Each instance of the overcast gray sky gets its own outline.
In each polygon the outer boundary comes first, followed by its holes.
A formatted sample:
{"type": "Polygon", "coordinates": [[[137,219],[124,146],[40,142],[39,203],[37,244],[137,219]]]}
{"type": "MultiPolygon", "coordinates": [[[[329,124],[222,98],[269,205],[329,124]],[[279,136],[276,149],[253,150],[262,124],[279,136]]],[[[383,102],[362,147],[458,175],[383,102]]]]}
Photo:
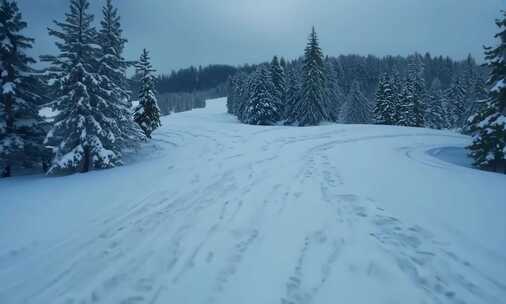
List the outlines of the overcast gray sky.
{"type": "MultiPolygon", "coordinates": [[[[494,43],[493,35],[498,31],[493,21],[500,16],[500,9],[506,9],[506,0],[115,0],[121,14],[126,38],[130,39],[126,52],[127,59],[136,59],[144,46],[151,51],[154,65],[159,71],[166,72],[191,65],[204,65],[214,63],[234,64],[253,63],[269,60],[275,53],[292,59],[302,54],[311,25],[315,25],[325,54],[336,55],[353,53],[379,55],[405,55],[416,51],[461,58],[470,53],[481,61],[483,57],[482,45],[494,43]]],[[[29,25],[27,32],[36,38],[35,54],[55,53],[54,40],[47,35],[47,29],[54,19],[61,20],[68,8],[69,0],[19,0],[20,7],[29,25]]],[[[90,0],[97,24],[101,17],[100,10],[105,0],[90,0]]]]}

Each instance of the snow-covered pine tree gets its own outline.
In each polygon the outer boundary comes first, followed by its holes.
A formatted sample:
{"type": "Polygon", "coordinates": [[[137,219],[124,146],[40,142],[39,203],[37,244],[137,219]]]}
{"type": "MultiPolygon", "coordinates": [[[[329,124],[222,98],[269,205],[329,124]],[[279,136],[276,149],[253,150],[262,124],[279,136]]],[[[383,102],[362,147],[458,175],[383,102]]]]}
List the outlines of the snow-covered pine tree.
{"type": "Polygon", "coordinates": [[[467,94],[465,89],[462,85],[461,80],[457,77],[452,84],[450,88],[446,89],[445,96],[448,102],[449,120],[452,128],[459,128],[463,127],[466,111],[466,96],[467,94]]]}
{"type": "Polygon", "coordinates": [[[252,74],[240,73],[238,75],[237,91],[237,95],[238,99],[237,100],[236,110],[238,119],[242,122],[246,122],[247,108],[248,101],[250,94],[250,85],[252,74]]]}
{"type": "Polygon", "coordinates": [[[482,77],[478,76],[475,79],[472,89],[470,88],[472,99],[468,101],[465,117],[464,123],[464,127],[463,131],[469,134],[471,126],[469,124],[471,116],[481,111],[483,107],[486,103],[488,94],[485,81],[482,77]]]}
{"type": "Polygon", "coordinates": [[[301,82],[299,79],[298,74],[294,65],[290,65],[292,66],[287,67],[286,75],[287,79],[287,87],[286,100],[286,104],[284,108],[284,116],[287,124],[293,124],[296,120],[296,116],[294,112],[295,108],[299,101],[301,97],[301,82]]]}
{"type": "Polygon", "coordinates": [[[92,26],[93,16],[88,12],[90,4],[88,0],[70,0],[70,9],[63,22],[54,21],[57,29],[49,29],[49,34],[59,40],[56,45],[59,50],[59,56],[44,56],[44,60],[49,62],[52,75],[57,84],[55,93],[54,107],[59,113],[55,118],[53,126],[46,138],[46,143],[53,148],[55,155],[49,174],[62,174],[80,172],[87,172],[93,169],[103,169],[121,165],[121,146],[118,140],[122,133],[115,116],[111,114],[113,105],[107,99],[109,92],[103,87],[104,77],[98,73],[100,62],[101,50],[97,44],[97,32],[92,26]]]}
{"type": "Polygon", "coordinates": [[[398,71],[394,71],[392,76],[391,76],[389,81],[392,92],[392,108],[391,117],[393,125],[401,125],[402,113],[403,110],[401,102],[402,94],[403,83],[402,82],[401,77],[398,71]]]}
{"type": "Polygon", "coordinates": [[[401,116],[402,118],[400,124],[404,126],[417,127],[424,127],[425,104],[426,96],[425,85],[423,77],[423,67],[419,55],[416,54],[409,59],[408,68],[408,73],[402,95],[403,97],[401,102],[403,110],[401,116]]]}
{"type": "Polygon", "coordinates": [[[234,75],[229,78],[227,82],[227,104],[226,102],[227,109],[227,113],[234,115],[238,115],[237,111],[238,103],[239,103],[238,99],[239,99],[238,93],[239,87],[239,80],[237,76],[238,75],[234,75]]]}
{"type": "Polygon", "coordinates": [[[374,123],[379,124],[386,124],[386,121],[384,108],[385,100],[385,88],[384,90],[385,82],[385,75],[382,75],[379,79],[375,99],[375,105],[373,110],[374,122],[374,123]]]}
{"type": "Polygon", "coordinates": [[[411,91],[408,87],[408,83],[405,79],[402,86],[401,85],[401,90],[399,94],[399,116],[398,125],[403,126],[410,126],[415,123],[413,123],[412,107],[413,107],[411,99],[411,91]]]}
{"type": "Polygon", "coordinates": [[[474,87],[472,88],[473,92],[474,100],[477,101],[482,101],[486,99],[488,95],[488,92],[486,86],[485,79],[482,77],[478,76],[474,84],[474,87]]]}
{"type": "Polygon", "coordinates": [[[39,93],[40,83],[31,66],[36,61],[24,52],[32,47],[34,40],[23,35],[22,32],[27,26],[20,12],[16,1],[5,0],[0,2],[0,129],[0,177],[11,177],[13,167],[31,167],[40,166],[47,156],[48,152],[43,145],[45,134],[42,127],[43,121],[37,112],[41,99],[39,93]]]}
{"type": "Polygon", "coordinates": [[[338,122],[342,105],[345,99],[344,95],[339,85],[338,74],[335,68],[334,62],[330,59],[326,59],[325,64],[327,78],[326,85],[326,103],[325,105],[328,110],[328,119],[334,122],[338,122]]]}
{"type": "Polygon", "coordinates": [[[103,18],[101,22],[101,27],[98,36],[98,42],[101,47],[101,53],[99,73],[102,77],[101,87],[106,89],[108,95],[104,96],[111,104],[108,110],[107,116],[115,119],[119,126],[121,132],[117,138],[117,144],[122,148],[129,148],[137,146],[140,141],[144,140],[144,135],[142,131],[133,119],[132,107],[130,93],[127,88],[126,71],[130,64],[123,58],[122,54],[127,40],[122,37],[122,32],[120,18],[118,11],[112,4],[112,0],[107,0],[103,10],[103,18]]]}
{"type": "Polygon", "coordinates": [[[252,76],[252,81],[250,89],[250,95],[247,104],[247,108],[246,123],[254,125],[272,125],[280,121],[282,113],[276,98],[272,95],[274,84],[273,86],[269,68],[265,66],[260,66],[252,76]]]}
{"type": "Polygon", "coordinates": [[[228,84],[227,109],[228,113],[237,116],[240,120],[244,109],[244,104],[247,99],[247,94],[248,76],[243,72],[239,72],[230,78],[228,84]]]}
{"type": "Polygon", "coordinates": [[[386,73],[380,77],[377,90],[376,97],[376,102],[374,110],[374,121],[376,124],[393,125],[396,123],[393,116],[395,109],[395,99],[394,92],[391,85],[390,77],[386,73]]]}
{"type": "MultiPolygon", "coordinates": [[[[346,82],[345,77],[345,73],[343,67],[339,58],[334,58],[333,62],[332,60],[333,70],[333,72],[334,70],[338,85],[342,92],[344,98],[345,99],[346,82]]],[[[343,100],[342,104],[344,104],[344,100],[343,100]]]]}
{"type": "Polygon", "coordinates": [[[284,57],[281,57],[279,61],[280,61],[280,65],[283,70],[283,72],[284,70],[286,75],[286,73],[287,63],[284,57]]]}
{"type": "Polygon", "coordinates": [[[462,76],[462,86],[466,93],[465,99],[465,103],[466,113],[468,112],[473,102],[476,101],[476,97],[474,94],[474,87],[478,77],[476,71],[475,72],[476,63],[473,57],[469,54],[464,63],[463,71],[462,76]]]}
{"type": "Polygon", "coordinates": [[[239,92],[242,97],[242,101],[239,105],[238,112],[238,119],[243,123],[248,123],[249,107],[249,101],[256,84],[256,80],[258,68],[256,70],[246,76],[244,80],[244,84],[239,92]]]}
{"type": "Polygon", "coordinates": [[[227,113],[234,115],[236,115],[236,109],[235,111],[236,105],[236,87],[235,89],[236,77],[232,76],[228,79],[226,88],[227,92],[227,102],[226,100],[227,113]]]}
{"type": "Polygon", "coordinates": [[[471,126],[471,131],[473,135],[473,142],[468,148],[476,166],[485,169],[506,172],[506,64],[505,60],[506,48],[506,11],[502,11],[503,15],[502,19],[495,21],[500,31],[495,37],[499,39],[499,44],[496,48],[487,47],[485,53],[490,71],[490,76],[488,84],[492,88],[489,94],[489,99],[481,110],[475,115],[470,118],[471,126]]]}
{"type": "Polygon", "coordinates": [[[360,84],[358,81],[353,81],[347,100],[342,113],[342,122],[349,124],[367,124],[371,122],[371,117],[372,115],[368,100],[361,91],[360,84]]]}
{"type": "Polygon", "coordinates": [[[303,126],[316,125],[325,120],[329,120],[328,110],[325,106],[326,102],[326,93],[325,86],[326,80],[323,54],[320,48],[316,32],[314,26],[310,35],[308,44],[305,51],[303,74],[302,95],[294,110],[295,120],[299,126],[303,126]]]}
{"type": "Polygon", "coordinates": [[[427,127],[435,129],[441,129],[448,128],[447,114],[443,105],[445,101],[441,82],[438,78],[434,78],[429,93],[425,116],[425,123],[427,127]]]}
{"type": "Polygon", "coordinates": [[[155,71],[150,62],[149,53],[145,48],[139,60],[136,64],[136,70],[141,76],[141,88],[139,94],[139,102],[134,111],[134,119],[144,132],[147,138],[151,138],[151,135],[154,130],[161,126],[160,117],[160,111],[157,102],[153,72],[155,71]]]}
{"type": "MultiPolygon", "coordinates": [[[[271,62],[270,71],[273,87],[272,85],[273,90],[272,94],[278,104],[278,109],[284,114],[284,108],[286,101],[286,77],[285,72],[279,61],[277,56],[274,56],[271,62]]],[[[283,116],[281,119],[285,119],[283,116]]]]}

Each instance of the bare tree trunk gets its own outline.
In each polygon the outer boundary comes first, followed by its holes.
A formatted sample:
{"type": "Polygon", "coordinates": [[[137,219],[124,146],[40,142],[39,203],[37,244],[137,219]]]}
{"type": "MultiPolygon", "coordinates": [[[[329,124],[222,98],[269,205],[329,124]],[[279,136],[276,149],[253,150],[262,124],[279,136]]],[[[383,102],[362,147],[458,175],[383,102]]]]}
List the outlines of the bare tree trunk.
{"type": "Polygon", "coordinates": [[[84,157],[82,163],[81,172],[79,173],[85,173],[89,172],[91,168],[90,169],[91,164],[89,147],[85,147],[84,150],[84,157]]]}
{"type": "Polygon", "coordinates": [[[46,173],[49,171],[49,166],[50,168],[48,161],[44,160],[41,163],[43,172],[46,173]]]}

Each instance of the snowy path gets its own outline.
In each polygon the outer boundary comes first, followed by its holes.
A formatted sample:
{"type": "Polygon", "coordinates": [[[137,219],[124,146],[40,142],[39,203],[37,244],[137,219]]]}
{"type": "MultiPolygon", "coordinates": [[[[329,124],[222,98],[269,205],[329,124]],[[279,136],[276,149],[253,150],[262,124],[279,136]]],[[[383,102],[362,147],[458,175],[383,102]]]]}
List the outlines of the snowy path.
{"type": "Polygon", "coordinates": [[[148,304],[161,303],[430,303],[504,303],[506,296],[506,176],[460,167],[434,158],[428,151],[448,147],[461,147],[469,143],[467,138],[456,134],[431,130],[389,127],[332,125],[310,128],[241,126],[225,113],[224,100],[208,101],[208,108],[167,117],[154,139],[130,165],[112,170],[62,178],[26,177],[0,181],[0,304],[35,303],[89,304],[94,303],[148,304]]]}

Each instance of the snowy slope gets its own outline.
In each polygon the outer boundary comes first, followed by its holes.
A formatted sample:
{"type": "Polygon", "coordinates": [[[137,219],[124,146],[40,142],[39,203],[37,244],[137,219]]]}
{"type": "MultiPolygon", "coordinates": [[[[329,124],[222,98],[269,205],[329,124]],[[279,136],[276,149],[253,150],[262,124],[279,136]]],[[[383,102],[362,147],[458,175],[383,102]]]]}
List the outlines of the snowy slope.
{"type": "Polygon", "coordinates": [[[151,142],[123,168],[61,178],[23,177],[0,181],[0,304],[61,303],[70,304],[99,303],[145,304],[160,303],[446,303],[503,303],[506,298],[506,176],[479,171],[435,158],[445,150],[455,151],[469,143],[469,138],[452,133],[423,129],[373,126],[331,125],[310,128],[246,126],[225,113],[225,100],[208,101],[208,108],[167,116],[151,142]]]}

